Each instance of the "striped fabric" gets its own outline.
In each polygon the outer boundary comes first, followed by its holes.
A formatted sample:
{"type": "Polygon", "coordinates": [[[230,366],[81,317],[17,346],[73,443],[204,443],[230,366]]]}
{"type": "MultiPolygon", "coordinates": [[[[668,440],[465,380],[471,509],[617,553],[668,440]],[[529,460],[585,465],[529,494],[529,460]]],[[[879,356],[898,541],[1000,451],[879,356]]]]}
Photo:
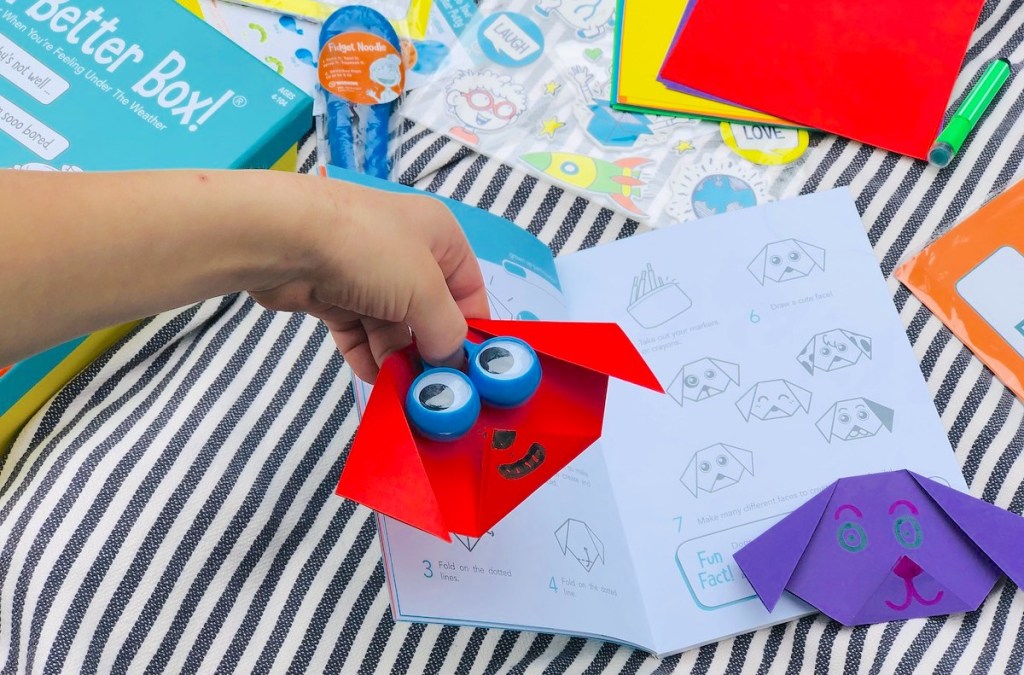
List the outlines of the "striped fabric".
{"type": "MultiPolygon", "coordinates": [[[[265,312],[244,294],[212,300],[147,321],[63,390],[28,426],[0,468],[0,672],[311,672],[574,673],[1021,672],[1024,662],[1024,595],[1009,581],[999,584],[979,611],[965,615],[848,629],[818,616],[742,636],[662,661],[614,644],[548,635],[394,623],[391,619],[374,519],[368,511],[331,495],[357,424],[349,372],[319,324],[305,317],[265,312]]],[[[1017,76],[952,169],[938,173],[917,162],[830,137],[815,138],[798,187],[804,193],[849,184],[886,277],[900,260],[1016,176],[1024,158],[1024,77],[1017,76]]],[[[1015,512],[1024,511],[1024,407],[917,300],[890,278],[890,288],[973,494],[1015,512]]],[[[635,234],[638,224],[463,148],[425,129],[410,124],[403,135],[402,181],[489,209],[519,223],[561,254],[635,234]]],[[[973,73],[999,52],[1021,60],[1023,0],[1005,0],[987,5],[964,68],[973,73]]]]}

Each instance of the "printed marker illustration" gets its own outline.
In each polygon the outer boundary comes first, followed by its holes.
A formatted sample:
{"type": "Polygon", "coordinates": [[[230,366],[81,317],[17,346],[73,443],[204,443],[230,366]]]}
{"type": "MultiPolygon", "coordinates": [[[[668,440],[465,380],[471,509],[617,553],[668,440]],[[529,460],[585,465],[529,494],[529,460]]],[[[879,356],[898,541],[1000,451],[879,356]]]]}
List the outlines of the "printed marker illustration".
{"type": "Polygon", "coordinates": [[[694,497],[699,497],[700,492],[711,493],[727,488],[738,483],[745,474],[753,475],[753,452],[726,444],[719,443],[695,452],[679,480],[694,497]]]}
{"type": "Polygon", "coordinates": [[[605,562],[605,553],[604,544],[593,531],[588,524],[580,520],[569,518],[554,533],[564,556],[573,556],[586,571],[590,573],[597,561],[605,562]]]}
{"type": "Polygon", "coordinates": [[[711,358],[703,358],[683,366],[667,388],[667,392],[680,406],[684,406],[684,401],[700,402],[718,395],[726,391],[730,384],[740,384],[740,368],[738,364],[711,358]]]}
{"type": "Polygon", "coordinates": [[[765,421],[791,417],[801,410],[809,413],[812,396],[811,392],[785,380],[777,379],[757,383],[752,387],[736,402],[736,406],[747,422],[752,417],[765,421]]]}
{"type": "Polygon", "coordinates": [[[829,372],[849,367],[858,363],[863,355],[869,360],[872,356],[872,338],[839,328],[814,335],[796,358],[811,376],[818,370],[829,372]]]}
{"type": "Polygon", "coordinates": [[[501,75],[488,69],[459,71],[446,88],[445,100],[449,111],[462,125],[450,128],[448,134],[458,140],[473,144],[479,143],[479,133],[497,133],[516,123],[527,110],[528,103],[524,88],[506,75],[501,75]]]}
{"type": "Polygon", "coordinates": [[[539,0],[533,9],[539,14],[548,17],[553,12],[563,21],[572,28],[576,29],[576,36],[585,40],[593,40],[603,36],[614,24],[615,0],[539,0]]]}
{"type": "Polygon", "coordinates": [[[660,326],[688,310],[692,305],[692,301],[674,280],[667,280],[655,274],[652,265],[648,263],[645,270],[634,278],[627,312],[641,326],[648,329],[660,326]]]}
{"type": "Polygon", "coordinates": [[[760,284],[764,285],[766,279],[779,283],[805,277],[812,273],[816,268],[824,271],[825,261],[825,249],[794,239],[788,239],[766,244],[749,265],[748,270],[760,284]]]}
{"type": "Polygon", "coordinates": [[[652,162],[650,159],[638,157],[625,157],[611,162],[578,154],[561,152],[535,152],[520,156],[521,160],[532,167],[559,182],[581,190],[606,195],[619,206],[632,213],[640,215],[645,214],[633,200],[642,196],[642,188],[645,184],[641,167],[652,162]]]}
{"type": "Polygon", "coordinates": [[[816,426],[829,443],[834,438],[844,441],[873,437],[883,429],[891,432],[893,427],[894,410],[865,398],[854,398],[839,401],[832,406],[818,421],[816,426]]]}
{"type": "MultiPolygon", "coordinates": [[[[454,534],[453,532],[452,538],[464,546],[469,552],[473,552],[479,543],[485,537],[470,537],[466,535],[454,534]]],[[[493,538],[494,536],[494,532],[489,530],[486,534],[493,538]]]]}

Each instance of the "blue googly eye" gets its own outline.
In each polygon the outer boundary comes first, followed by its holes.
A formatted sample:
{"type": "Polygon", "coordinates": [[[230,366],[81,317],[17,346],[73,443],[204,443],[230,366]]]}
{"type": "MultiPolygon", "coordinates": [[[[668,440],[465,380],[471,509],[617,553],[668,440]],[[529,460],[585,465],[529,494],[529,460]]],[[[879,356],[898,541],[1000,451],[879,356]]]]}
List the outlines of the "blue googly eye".
{"type": "Polygon", "coordinates": [[[480,398],[472,383],[465,373],[449,368],[431,368],[417,377],[411,385],[406,398],[406,412],[411,423],[423,436],[438,441],[455,440],[468,432],[476,422],[481,408],[480,398]]]}
{"type": "Polygon", "coordinates": [[[515,407],[527,401],[537,390],[541,377],[540,362],[534,350],[525,342],[516,338],[506,337],[496,337],[488,340],[470,350],[469,376],[483,400],[489,404],[498,407],[515,407]]]}

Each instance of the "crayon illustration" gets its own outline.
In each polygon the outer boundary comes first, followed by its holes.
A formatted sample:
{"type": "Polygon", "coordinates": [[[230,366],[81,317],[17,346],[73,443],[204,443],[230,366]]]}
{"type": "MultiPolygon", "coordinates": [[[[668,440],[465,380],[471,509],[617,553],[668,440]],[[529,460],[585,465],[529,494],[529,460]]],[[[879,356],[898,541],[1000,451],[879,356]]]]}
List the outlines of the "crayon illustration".
{"type": "Polygon", "coordinates": [[[653,161],[645,158],[629,157],[610,162],[578,154],[556,152],[537,152],[520,156],[523,161],[556,180],[580,189],[606,195],[621,207],[635,214],[643,215],[643,211],[634,203],[633,198],[640,195],[640,188],[645,184],[641,177],[640,167],[653,161]]]}

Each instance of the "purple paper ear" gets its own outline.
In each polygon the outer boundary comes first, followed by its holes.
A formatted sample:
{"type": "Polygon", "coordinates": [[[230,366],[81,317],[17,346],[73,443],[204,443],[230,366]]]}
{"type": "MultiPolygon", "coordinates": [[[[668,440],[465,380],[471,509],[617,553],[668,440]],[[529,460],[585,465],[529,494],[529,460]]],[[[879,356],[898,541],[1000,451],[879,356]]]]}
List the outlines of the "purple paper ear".
{"type": "Polygon", "coordinates": [[[912,472],[908,472],[918,483],[972,541],[1017,585],[1024,587],[1024,523],[1024,518],[979,499],[912,472]]]}
{"type": "Polygon", "coordinates": [[[772,611],[780,598],[795,570],[838,484],[834,482],[734,554],[734,559],[768,611],[772,611]]]}

